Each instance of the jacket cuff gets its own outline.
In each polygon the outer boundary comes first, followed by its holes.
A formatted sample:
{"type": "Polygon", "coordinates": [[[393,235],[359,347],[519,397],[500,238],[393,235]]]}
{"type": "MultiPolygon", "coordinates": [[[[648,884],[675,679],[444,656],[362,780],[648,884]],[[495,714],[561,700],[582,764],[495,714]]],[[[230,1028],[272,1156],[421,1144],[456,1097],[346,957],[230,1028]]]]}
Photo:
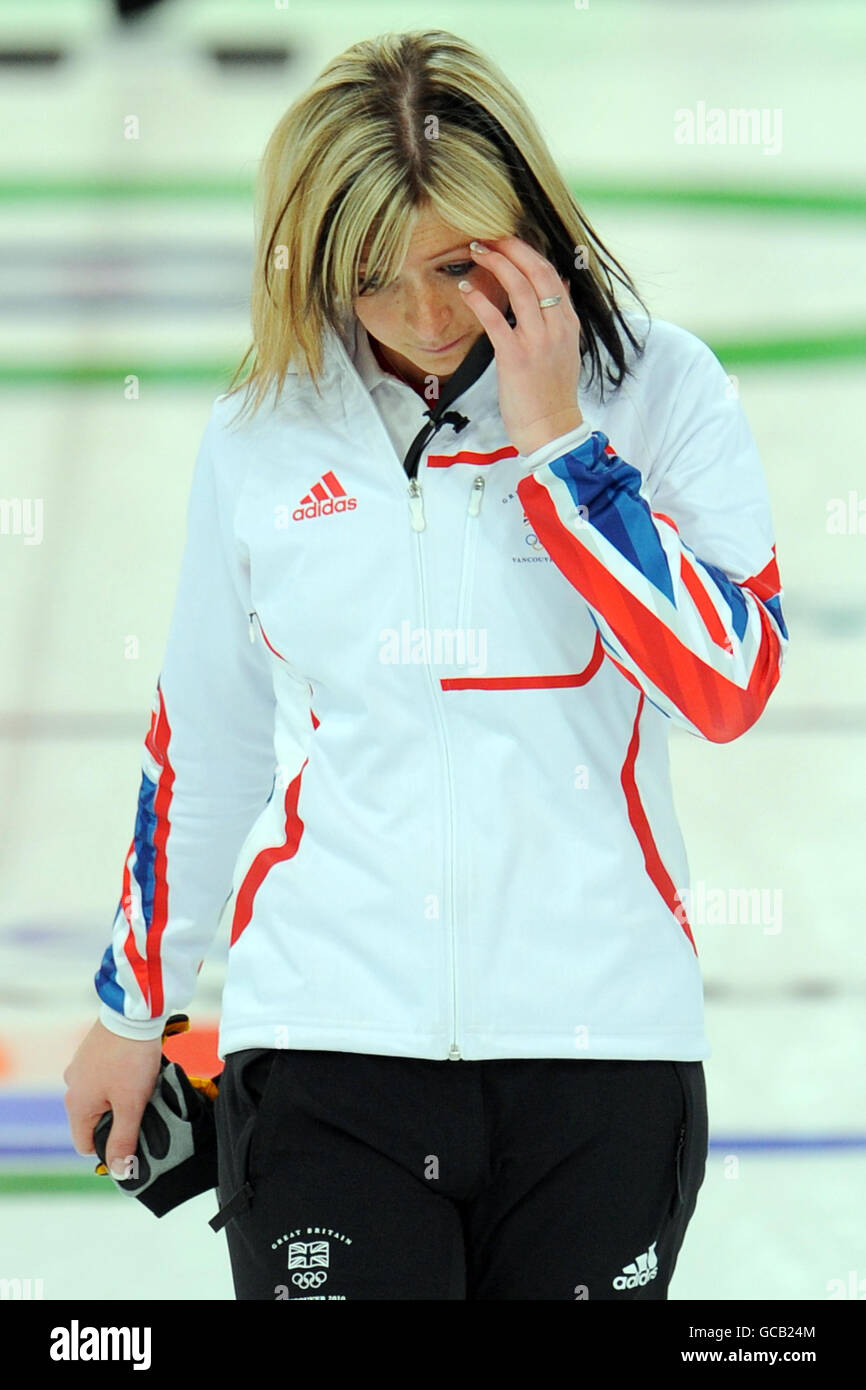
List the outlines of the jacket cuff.
{"type": "Polygon", "coordinates": [[[169,1014],[158,1019],[132,1020],[126,1018],[103,1002],[99,1012],[99,1021],[110,1031],[125,1038],[145,1040],[155,1038],[161,1038],[169,1014]]]}
{"type": "Polygon", "coordinates": [[[544,465],[574,450],[589,439],[593,432],[593,427],[585,419],[581,424],[565,434],[547,443],[524,457],[532,470],[544,465]]]}

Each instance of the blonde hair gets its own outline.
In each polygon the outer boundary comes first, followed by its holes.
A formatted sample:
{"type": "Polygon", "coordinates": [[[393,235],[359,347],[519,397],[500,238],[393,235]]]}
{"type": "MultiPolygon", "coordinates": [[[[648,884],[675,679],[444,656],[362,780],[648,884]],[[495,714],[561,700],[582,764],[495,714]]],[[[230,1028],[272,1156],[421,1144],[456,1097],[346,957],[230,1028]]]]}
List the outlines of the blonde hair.
{"type": "Polygon", "coordinates": [[[497,66],[471,44],[445,30],[424,30],[385,34],[360,41],[330,61],[313,83],[284,113],[266,144],[256,186],[257,245],[251,292],[252,341],[225,394],[245,389],[254,412],[273,387],[281,388],[289,369],[309,374],[316,389],[323,369],[323,337],[328,329],[341,331],[362,288],[358,264],[366,257],[364,283],[375,276],[383,287],[400,271],[419,209],[431,207],[443,221],[480,240],[515,234],[547,257],[568,281],[581,326],[581,349],[589,353],[593,372],[601,369],[599,341],[604,344],[617,370],[607,377],[617,387],[629,371],[616,320],[637,352],[642,351],[617,306],[613,277],[642,303],[630,278],[602,244],[566,186],[523,99],[497,66]],[[245,379],[238,380],[252,352],[256,357],[245,379]]]}

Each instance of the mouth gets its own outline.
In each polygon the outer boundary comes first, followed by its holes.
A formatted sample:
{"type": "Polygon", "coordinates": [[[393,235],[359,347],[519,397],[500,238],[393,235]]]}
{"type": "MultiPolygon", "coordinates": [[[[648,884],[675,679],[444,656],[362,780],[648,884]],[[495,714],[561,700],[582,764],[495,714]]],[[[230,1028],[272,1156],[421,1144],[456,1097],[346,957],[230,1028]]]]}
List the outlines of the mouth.
{"type": "Polygon", "coordinates": [[[417,348],[414,350],[431,355],[437,355],[449,351],[463,340],[465,334],[451,342],[446,344],[438,348],[417,348]]]}

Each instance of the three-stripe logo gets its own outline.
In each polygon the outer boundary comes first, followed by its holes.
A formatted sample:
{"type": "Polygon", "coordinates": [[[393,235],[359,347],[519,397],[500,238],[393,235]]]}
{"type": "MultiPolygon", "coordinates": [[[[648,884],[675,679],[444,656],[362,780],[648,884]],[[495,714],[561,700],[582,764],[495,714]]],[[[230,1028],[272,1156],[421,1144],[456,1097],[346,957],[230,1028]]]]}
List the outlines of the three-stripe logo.
{"type": "Polygon", "coordinates": [[[301,500],[292,515],[294,521],[356,509],[357,501],[356,497],[349,497],[333,471],[328,470],[301,500]]]}
{"type": "Polygon", "coordinates": [[[640,1286],[644,1286],[657,1276],[659,1262],[655,1250],[656,1242],[653,1242],[646,1251],[638,1255],[634,1261],[624,1266],[621,1274],[615,1277],[612,1282],[615,1289],[629,1289],[640,1286]]]}

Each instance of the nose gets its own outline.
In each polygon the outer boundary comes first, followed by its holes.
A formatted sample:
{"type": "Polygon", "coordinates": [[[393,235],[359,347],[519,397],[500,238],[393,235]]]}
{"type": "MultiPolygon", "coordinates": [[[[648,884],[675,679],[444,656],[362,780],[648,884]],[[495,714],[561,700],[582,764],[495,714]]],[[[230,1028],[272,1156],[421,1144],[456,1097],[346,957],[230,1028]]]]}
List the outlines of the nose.
{"type": "Polygon", "coordinates": [[[408,335],[417,347],[437,347],[448,341],[453,313],[440,289],[433,287],[428,287],[409,294],[405,315],[408,335]]]}

